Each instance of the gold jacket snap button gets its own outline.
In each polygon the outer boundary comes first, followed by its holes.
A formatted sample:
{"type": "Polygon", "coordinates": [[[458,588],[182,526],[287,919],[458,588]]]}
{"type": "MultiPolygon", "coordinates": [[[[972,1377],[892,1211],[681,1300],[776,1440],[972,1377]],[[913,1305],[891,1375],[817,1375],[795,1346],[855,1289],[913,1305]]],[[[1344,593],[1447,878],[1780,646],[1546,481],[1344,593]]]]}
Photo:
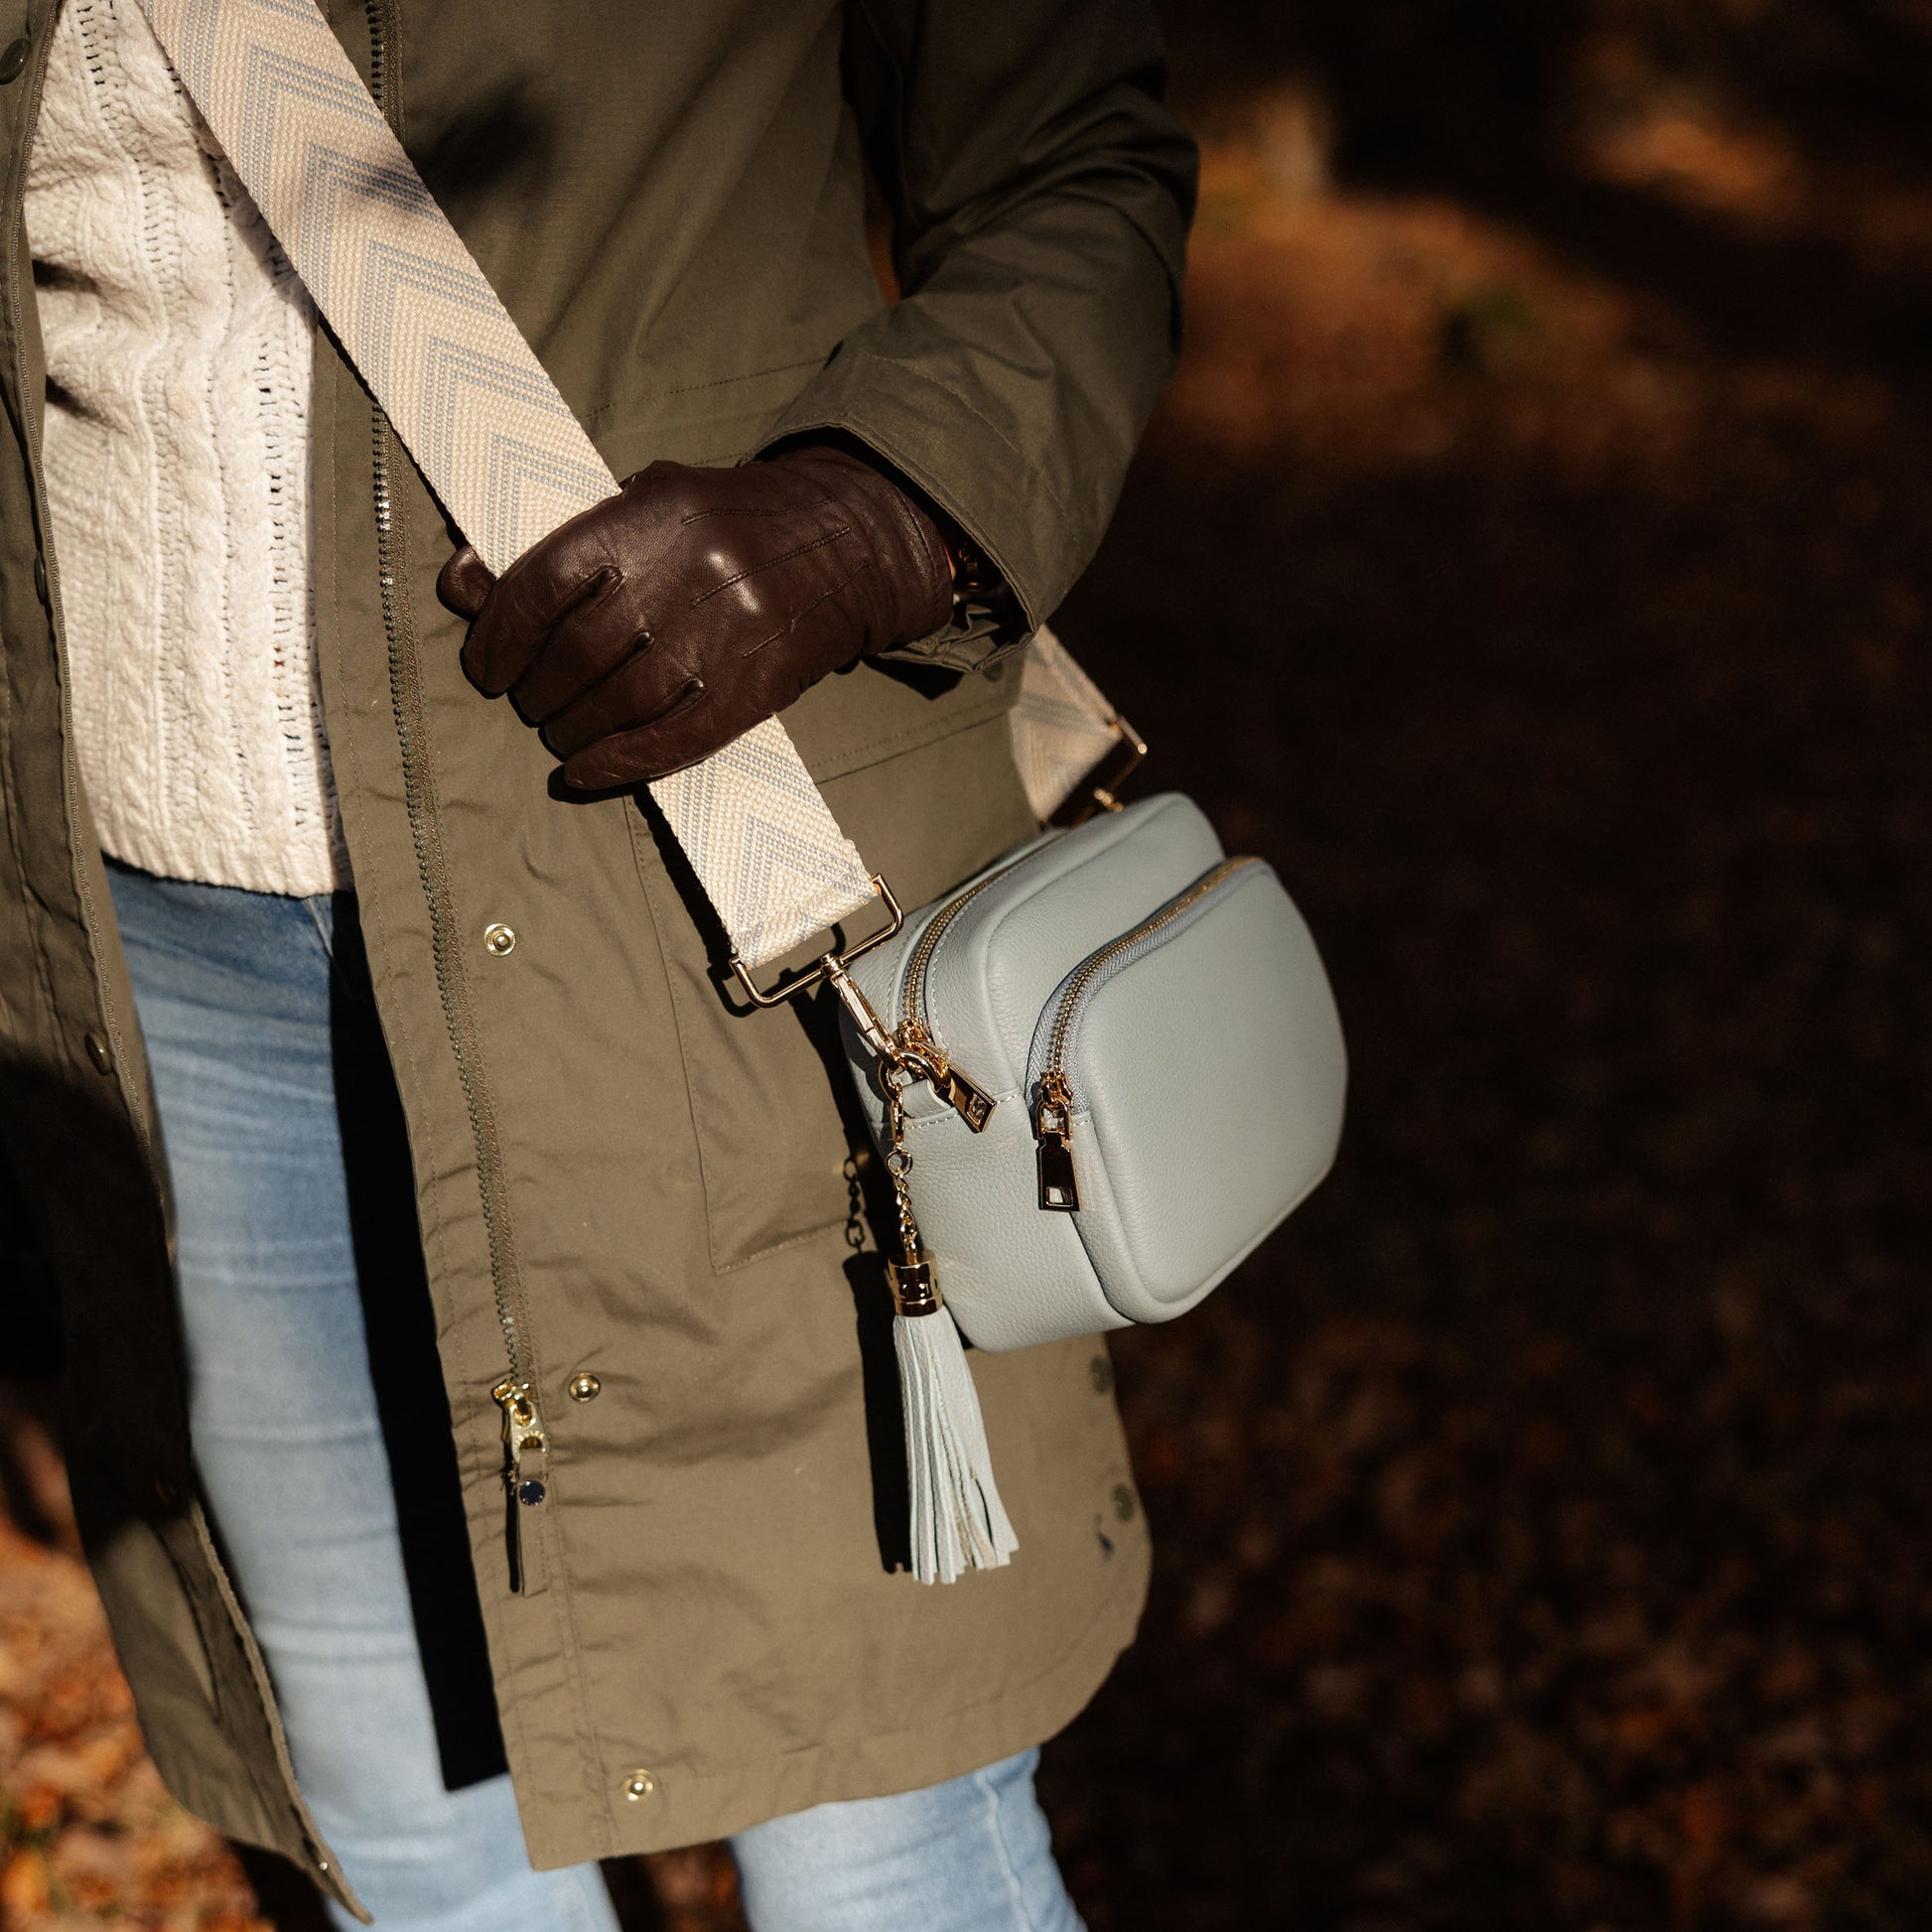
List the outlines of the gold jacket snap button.
{"type": "Polygon", "coordinates": [[[655,1778],[649,1770],[640,1768],[627,1773],[622,1788],[624,1797],[631,1802],[639,1802],[653,1795],[657,1788],[655,1778]]]}
{"type": "Polygon", "coordinates": [[[487,926],[483,935],[483,942],[487,952],[499,957],[508,955],[514,948],[517,942],[517,935],[509,925],[498,922],[487,926]]]}
{"type": "Polygon", "coordinates": [[[580,1371],[571,1378],[567,1386],[567,1392],[575,1402],[587,1402],[595,1398],[601,1390],[601,1382],[598,1376],[588,1371],[580,1371]]]}

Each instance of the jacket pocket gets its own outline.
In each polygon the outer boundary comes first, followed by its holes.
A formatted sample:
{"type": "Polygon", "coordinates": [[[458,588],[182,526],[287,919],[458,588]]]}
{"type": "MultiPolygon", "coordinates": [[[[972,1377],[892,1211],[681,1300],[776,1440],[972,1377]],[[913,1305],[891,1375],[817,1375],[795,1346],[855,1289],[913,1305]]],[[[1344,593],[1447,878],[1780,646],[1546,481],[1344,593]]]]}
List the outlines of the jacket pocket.
{"type": "MultiPolygon", "coordinates": [[[[841,1224],[850,1209],[844,1165],[862,1128],[827,994],[763,1011],[750,1010],[728,967],[729,950],[714,914],[660,818],[640,811],[630,821],[640,875],[668,972],[701,1167],[712,1267],[721,1274],[841,1224]]],[[[837,820],[909,912],[1035,831],[1011,750],[1005,703],[990,714],[977,706],[940,735],[849,732],[846,767],[835,776],[807,752],[837,820]],[[863,755],[868,741],[880,744],[880,756],[863,755]]],[[[867,928],[863,912],[854,919],[854,937],[867,928]]]]}

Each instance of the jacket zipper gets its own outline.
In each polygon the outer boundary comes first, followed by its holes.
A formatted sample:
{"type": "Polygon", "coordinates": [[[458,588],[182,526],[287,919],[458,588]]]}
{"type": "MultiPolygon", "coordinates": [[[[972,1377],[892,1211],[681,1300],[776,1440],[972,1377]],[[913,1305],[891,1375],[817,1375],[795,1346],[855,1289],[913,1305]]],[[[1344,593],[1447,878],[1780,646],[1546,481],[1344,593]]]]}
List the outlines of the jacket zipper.
{"type": "MultiPolygon", "coordinates": [[[[462,1086],[476,1154],[496,1313],[507,1355],[507,1372],[490,1389],[502,1417],[507,1551],[511,1589],[523,1591],[541,1581],[533,1566],[535,1546],[522,1535],[521,1512],[545,1501],[547,1449],[525,1300],[510,1231],[510,1214],[498,1127],[483,1063],[479,1031],[463,965],[461,938],[440,825],[408,573],[409,539],[406,507],[394,484],[407,456],[379,404],[372,406],[372,468],[379,589],[388,653],[392,705],[401,749],[406,811],[430,917],[434,970],[462,1086]]],[[[367,0],[372,96],[394,126],[400,122],[395,96],[392,8],[388,0],[367,0]]]]}
{"type": "Polygon", "coordinates": [[[1115,965],[1128,963],[1126,956],[1196,912],[1210,895],[1240,872],[1263,862],[1251,856],[1224,860],[1145,921],[1090,955],[1067,976],[1043,1013],[1044,1040],[1036,1034],[1029,1068],[1035,1092],[1034,1127],[1036,1144],[1039,1209],[1072,1213],[1081,1207],[1072,1145],[1072,1122],[1077,1103],[1066,1065],[1084,1000],[1115,965]]]}

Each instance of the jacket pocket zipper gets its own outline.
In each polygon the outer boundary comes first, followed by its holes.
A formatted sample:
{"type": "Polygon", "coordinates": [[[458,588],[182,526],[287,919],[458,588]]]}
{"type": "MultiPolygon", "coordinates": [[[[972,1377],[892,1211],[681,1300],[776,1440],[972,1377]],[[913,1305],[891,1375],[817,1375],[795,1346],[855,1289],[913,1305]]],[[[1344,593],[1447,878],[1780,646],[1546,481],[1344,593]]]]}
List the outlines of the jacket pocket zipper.
{"type": "Polygon", "coordinates": [[[501,1411],[505,1463],[507,1541],[511,1572],[511,1590],[526,1593],[542,1580],[532,1567],[539,1547],[534,1541],[526,1548],[521,1534],[519,1510],[541,1505],[547,1493],[547,1445],[532,1386],[511,1376],[497,1383],[491,1392],[501,1411]]]}
{"type": "Polygon", "coordinates": [[[1036,1148],[1039,1207],[1042,1211],[1077,1212],[1081,1207],[1072,1142],[1073,1117],[1078,1105],[1067,1066],[1087,1001],[1098,988],[1147,952],[1174,937],[1203,912],[1209,897],[1241,872],[1264,862],[1246,856],[1226,859],[1137,926],[1095,951],[1067,974],[1042,1012],[1029,1056],[1028,1086],[1034,1095],[1033,1121],[1036,1148]]]}

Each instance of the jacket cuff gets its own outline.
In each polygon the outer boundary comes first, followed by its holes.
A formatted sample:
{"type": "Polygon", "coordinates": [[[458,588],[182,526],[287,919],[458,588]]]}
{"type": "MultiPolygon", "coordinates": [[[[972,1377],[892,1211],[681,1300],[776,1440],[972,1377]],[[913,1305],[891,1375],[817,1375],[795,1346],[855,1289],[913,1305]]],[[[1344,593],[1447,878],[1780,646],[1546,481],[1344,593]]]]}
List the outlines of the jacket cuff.
{"type": "Polygon", "coordinates": [[[1066,587],[1057,580],[1069,544],[1065,520],[1043,480],[1015,448],[960,395],[930,374],[901,360],[846,345],[804,388],[760,442],[760,455],[779,444],[831,430],[856,438],[926,495],[977,545],[999,576],[1002,587],[961,601],[950,623],[932,636],[880,652],[883,657],[933,662],[957,669],[981,668],[1020,647],[1048,616],[1066,587]]]}

